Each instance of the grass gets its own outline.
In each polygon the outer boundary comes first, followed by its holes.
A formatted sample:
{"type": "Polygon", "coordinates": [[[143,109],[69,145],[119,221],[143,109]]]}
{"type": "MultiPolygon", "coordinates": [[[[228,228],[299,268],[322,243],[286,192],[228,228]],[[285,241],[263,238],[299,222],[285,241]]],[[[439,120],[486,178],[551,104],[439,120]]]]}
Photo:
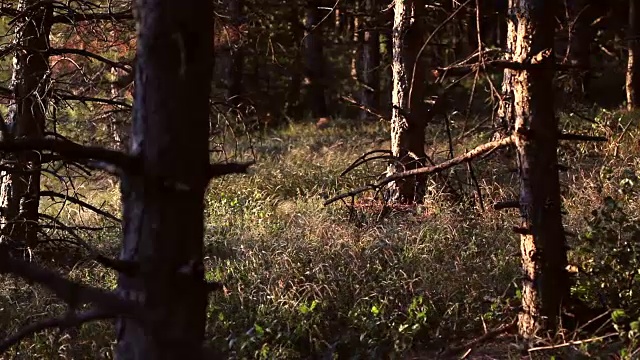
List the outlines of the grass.
{"type": "MultiPolygon", "coordinates": [[[[517,177],[509,170],[514,160],[504,152],[474,165],[486,210],[480,212],[466,167],[447,173],[455,188],[462,194],[462,203],[451,203],[438,180],[431,181],[429,201],[419,208],[394,208],[383,213],[380,203],[368,194],[357,198],[352,209],[340,202],[324,208],[324,198],[363,184],[382,171],[385,164],[371,164],[339,178],[340,172],[365,151],[388,147],[386,126],[378,123],[356,125],[337,120],[332,127],[319,131],[309,124],[298,124],[254,135],[252,151],[244,138],[234,147],[236,158],[258,157],[252,175],[236,175],[213,181],[207,195],[205,239],[207,278],[225,283],[224,291],[211,295],[207,331],[209,343],[232,358],[290,359],[305,358],[434,358],[440,349],[464,342],[512,320],[517,312],[519,280],[519,241],[510,228],[519,222],[516,212],[491,210],[491,203],[516,197],[517,177]]],[[[640,128],[634,124],[621,131],[636,115],[616,112],[598,114],[598,124],[589,127],[564,117],[565,129],[606,133],[612,140],[601,144],[579,144],[562,150],[562,162],[573,168],[562,176],[566,228],[571,234],[571,261],[581,269],[573,293],[593,305],[603,299],[626,312],[616,314],[617,334],[607,340],[533,352],[529,358],[594,358],[633,352],[637,335],[634,326],[637,284],[632,281],[639,268],[635,245],[638,213],[636,198],[640,128]]],[[[108,321],[83,326],[78,332],[47,331],[23,342],[7,354],[7,359],[110,358],[114,328],[108,321]]],[[[48,292],[3,275],[0,293],[0,335],[10,334],[24,324],[65,310],[48,292]]],[[[119,212],[118,188],[105,179],[76,182],[76,190],[92,203],[119,212]]],[[[517,338],[506,334],[474,348],[469,358],[522,359],[517,338]]],[[[83,262],[71,267],[58,267],[73,279],[110,289],[115,287],[115,275],[90,262],[83,262]]],[[[117,254],[120,233],[112,229],[96,233],[81,233],[102,250],[117,254]]],[[[62,212],[65,223],[100,224],[105,220],[71,206],[62,212]]],[[[447,156],[446,134],[432,134],[432,157],[439,162],[447,156]]],[[[560,334],[541,343],[545,344],[596,337],[603,333],[586,331],[560,334]]],[[[488,136],[476,135],[454,143],[456,154],[484,141],[488,136]]],[[[54,215],[62,206],[45,199],[41,208],[54,215]]],[[[53,180],[47,180],[47,186],[60,189],[53,180]]],[[[454,137],[465,130],[454,126],[454,137]]]]}

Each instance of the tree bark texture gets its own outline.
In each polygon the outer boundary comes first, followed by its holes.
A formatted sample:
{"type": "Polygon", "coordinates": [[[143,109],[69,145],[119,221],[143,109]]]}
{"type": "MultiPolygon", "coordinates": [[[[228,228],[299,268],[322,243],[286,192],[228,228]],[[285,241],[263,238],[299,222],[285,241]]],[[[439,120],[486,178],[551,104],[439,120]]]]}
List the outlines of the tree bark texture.
{"type": "MultiPolygon", "coordinates": [[[[427,109],[424,100],[426,90],[425,81],[425,67],[417,56],[424,37],[424,12],[425,4],[423,0],[396,0],[394,10],[393,45],[393,59],[392,66],[393,76],[391,134],[391,149],[397,161],[389,167],[389,174],[421,167],[425,165],[425,130],[427,114],[427,109]]],[[[424,176],[417,176],[396,181],[389,186],[391,200],[405,203],[412,202],[421,202],[426,192],[426,182],[424,176]]]]}
{"type": "Polygon", "coordinates": [[[139,301],[152,315],[150,324],[122,318],[118,320],[115,356],[119,360],[164,359],[203,359],[202,350],[206,318],[207,292],[204,287],[203,252],[204,194],[208,182],[209,156],[208,147],[210,95],[213,66],[213,2],[197,0],[165,1],[160,0],[136,0],[136,18],[138,24],[137,57],[135,76],[136,89],[130,152],[142,162],[139,172],[125,174],[122,179],[123,223],[124,238],[120,259],[137,263],[140,270],[132,274],[119,274],[118,291],[123,297],[139,301]]]}
{"type": "Polygon", "coordinates": [[[513,105],[514,131],[520,180],[521,242],[522,264],[524,275],[522,287],[522,310],[519,316],[519,333],[526,338],[533,338],[539,331],[556,330],[563,302],[568,300],[569,288],[567,265],[566,243],[561,215],[561,202],[557,158],[558,134],[558,121],[554,113],[553,85],[554,41],[554,2],[550,0],[511,0],[509,32],[509,50],[513,61],[543,65],[534,69],[512,72],[510,76],[513,105]]]}
{"type": "Polygon", "coordinates": [[[628,61],[626,77],[627,108],[630,110],[637,109],[640,104],[640,0],[629,0],[629,16],[628,39],[628,61]]]}
{"type": "Polygon", "coordinates": [[[311,112],[312,117],[317,118],[324,118],[328,116],[328,112],[325,94],[325,90],[326,86],[324,77],[325,63],[323,51],[323,43],[321,30],[319,25],[322,17],[319,7],[323,5],[321,0],[307,0],[305,10],[304,64],[304,70],[306,93],[306,103],[311,112]]]}
{"type": "MultiPolygon", "coordinates": [[[[380,65],[381,61],[380,46],[380,38],[379,31],[376,27],[377,24],[371,20],[375,18],[372,16],[366,18],[363,25],[362,38],[362,50],[360,54],[361,72],[360,82],[362,82],[360,92],[360,100],[361,104],[375,111],[379,111],[380,97],[380,65]]],[[[367,14],[376,15],[379,10],[377,0],[365,0],[364,9],[367,14]]],[[[369,113],[361,110],[360,115],[360,120],[371,120],[373,116],[369,113]]]]}
{"type": "MultiPolygon", "coordinates": [[[[18,49],[13,60],[13,70],[11,84],[14,98],[10,106],[8,116],[5,122],[8,132],[6,141],[13,139],[31,139],[44,137],[45,117],[48,105],[50,83],[47,50],[49,46],[49,37],[51,29],[52,6],[39,6],[15,22],[16,33],[14,43],[18,49]]],[[[40,180],[40,156],[32,150],[5,156],[5,165],[14,166],[15,170],[8,172],[3,170],[0,186],[0,198],[2,235],[1,240],[22,247],[33,248],[37,243],[37,232],[40,180]]],[[[21,0],[18,5],[18,11],[22,11],[37,4],[36,0],[21,0]]]]}

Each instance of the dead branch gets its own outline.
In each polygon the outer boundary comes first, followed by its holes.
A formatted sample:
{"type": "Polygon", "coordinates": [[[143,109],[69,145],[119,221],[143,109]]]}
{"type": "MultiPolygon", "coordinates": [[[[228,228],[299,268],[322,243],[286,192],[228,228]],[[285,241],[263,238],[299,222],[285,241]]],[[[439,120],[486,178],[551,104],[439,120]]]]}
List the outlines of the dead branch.
{"type": "Polygon", "coordinates": [[[12,152],[27,151],[49,151],[58,153],[63,156],[76,160],[100,160],[115,165],[124,170],[132,170],[139,169],[139,159],[121,152],[98,147],[84,146],[67,140],[49,139],[20,139],[8,142],[4,141],[0,142],[0,151],[12,152]]]}
{"type": "Polygon", "coordinates": [[[32,336],[37,333],[52,328],[58,328],[62,329],[79,326],[85,323],[98,320],[102,320],[114,318],[119,315],[103,309],[92,309],[85,312],[79,313],[72,311],[62,316],[47,319],[27,325],[14,334],[0,342],[0,355],[2,354],[25,339],[32,336]]]}
{"type": "Polygon", "coordinates": [[[67,54],[77,55],[93,59],[104,63],[108,65],[122,70],[128,73],[132,72],[131,68],[119,62],[114,61],[106,58],[102,56],[88,51],[83,49],[65,48],[51,48],[46,51],[50,55],[69,55],[67,54]]]}
{"type": "Polygon", "coordinates": [[[120,219],[113,215],[90,204],[75,197],[66,195],[52,191],[41,191],[40,194],[41,197],[59,198],[74,204],[81,206],[107,218],[115,222],[120,223],[121,221],[120,219]]]}
{"type": "Polygon", "coordinates": [[[41,284],[50,290],[73,308],[90,303],[94,304],[96,307],[123,316],[133,316],[137,319],[144,320],[146,319],[144,308],[136,302],[122,298],[114,293],[86,285],[74,282],[65,278],[54,272],[29,262],[12,258],[5,246],[0,249],[0,273],[7,273],[16,275],[30,282],[41,284]]]}
{"type": "Polygon", "coordinates": [[[395,159],[390,150],[382,150],[378,149],[380,150],[375,150],[369,151],[365,153],[359,157],[338,176],[342,177],[354,169],[367,162],[378,159],[395,159]],[[387,155],[382,155],[376,156],[369,158],[367,157],[377,153],[382,153],[387,155]]]}
{"type": "Polygon", "coordinates": [[[351,97],[343,96],[339,96],[339,100],[349,103],[363,111],[364,111],[376,117],[380,120],[389,121],[389,120],[372,109],[358,102],[354,99],[351,97]]]}
{"type": "MultiPolygon", "coordinates": [[[[525,63],[506,60],[487,60],[482,63],[478,63],[462,65],[454,65],[446,67],[436,68],[432,70],[433,74],[438,78],[449,76],[464,76],[478,71],[499,72],[506,69],[523,71],[540,69],[550,66],[542,62],[531,62],[525,63]]],[[[565,71],[580,68],[575,65],[565,64],[554,64],[553,68],[559,71],[565,71]]]]}
{"type": "Polygon", "coordinates": [[[83,96],[70,94],[56,94],[55,97],[62,100],[73,101],[78,101],[84,104],[87,102],[93,102],[102,103],[110,105],[123,107],[128,109],[132,108],[132,105],[126,102],[112,99],[100,98],[87,96],[83,96]]]}
{"type": "Polygon", "coordinates": [[[604,142],[608,141],[608,138],[600,136],[593,136],[577,134],[567,133],[561,133],[559,136],[559,140],[576,141],[585,141],[604,142]]]}
{"type": "Polygon", "coordinates": [[[566,342],[561,344],[545,346],[533,347],[528,349],[529,354],[536,351],[551,350],[571,346],[580,345],[584,344],[603,340],[612,337],[619,336],[619,333],[610,333],[605,335],[587,339],[583,340],[578,340],[566,342]]]}
{"type": "Polygon", "coordinates": [[[255,161],[252,161],[244,163],[234,163],[214,164],[210,165],[208,174],[210,179],[220,177],[225,175],[247,173],[249,167],[255,164],[255,161]]]}
{"type": "Polygon", "coordinates": [[[493,330],[487,332],[483,335],[460,346],[450,348],[444,351],[443,351],[442,355],[452,355],[460,352],[464,350],[470,349],[476,346],[489,340],[493,339],[502,334],[512,331],[516,326],[517,322],[517,318],[510,323],[503,325],[493,330]]]}
{"type": "Polygon", "coordinates": [[[498,202],[493,205],[493,209],[496,210],[500,210],[514,208],[519,208],[520,204],[518,200],[507,200],[509,201],[504,201],[498,202]]]}
{"type": "Polygon", "coordinates": [[[499,140],[483,144],[467,152],[447,161],[441,163],[437,165],[400,172],[390,175],[372,184],[367,185],[339,195],[328,200],[323,204],[326,206],[332,203],[345,198],[354,196],[370,190],[376,190],[389,183],[398,180],[412,176],[419,175],[428,175],[435,174],[455,166],[491,152],[497,149],[506,147],[514,143],[514,135],[499,140]]]}
{"type": "Polygon", "coordinates": [[[81,21],[112,21],[133,20],[133,14],[131,10],[126,10],[118,12],[110,13],[78,13],[69,8],[68,14],[60,15],[53,16],[52,22],[62,24],[74,24],[81,21]]]}

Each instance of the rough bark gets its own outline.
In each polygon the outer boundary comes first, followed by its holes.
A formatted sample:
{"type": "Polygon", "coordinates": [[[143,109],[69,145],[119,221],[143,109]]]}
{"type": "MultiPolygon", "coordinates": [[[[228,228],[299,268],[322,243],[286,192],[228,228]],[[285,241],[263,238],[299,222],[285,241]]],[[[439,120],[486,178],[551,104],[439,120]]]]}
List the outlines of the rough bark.
{"type": "MultiPolygon", "coordinates": [[[[48,57],[45,52],[48,48],[52,14],[52,6],[41,6],[17,20],[15,26],[17,30],[13,43],[19,48],[13,60],[13,70],[11,84],[14,96],[6,121],[8,139],[2,140],[42,138],[44,133],[45,119],[49,96],[48,57]]],[[[7,164],[12,163],[15,167],[15,171],[3,172],[0,187],[0,198],[2,235],[0,242],[10,242],[20,247],[34,248],[37,242],[37,230],[40,182],[40,166],[39,155],[31,150],[6,156],[7,164]]],[[[18,11],[22,11],[29,7],[33,7],[38,1],[32,0],[21,0],[18,6],[18,11]]]]}
{"type": "MultiPolygon", "coordinates": [[[[379,111],[380,95],[380,64],[381,60],[380,47],[380,36],[375,23],[371,20],[374,17],[368,17],[363,25],[361,60],[360,59],[361,69],[361,80],[362,84],[360,92],[360,99],[361,104],[370,109],[375,111],[379,111]]],[[[376,0],[365,0],[364,9],[367,14],[377,14],[378,6],[376,0]]],[[[360,111],[360,120],[371,120],[375,118],[369,113],[365,111],[360,111]]]]}
{"type": "Polygon", "coordinates": [[[117,321],[116,359],[203,359],[202,348],[206,318],[207,293],[203,283],[204,274],[202,262],[203,242],[203,199],[209,176],[208,133],[209,98],[213,67],[213,2],[197,0],[167,1],[159,0],[138,0],[136,14],[138,25],[135,102],[130,152],[139,158],[142,164],[139,173],[128,173],[123,176],[121,186],[123,206],[124,239],[120,259],[139,263],[139,271],[129,276],[121,273],[118,280],[118,292],[124,298],[137,300],[153,315],[150,323],[144,326],[137,322],[123,318],[117,321]]]}
{"type": "Polygon", "coordinates": [[[319,26],[322,18],[319,8],[323,2],[319,0],[308,0],[305,9],[305,13],[304,62],[304,70],[306,93],[306,103],[311,112],[312,117],[317,118],[324,118],[328,116],[328,112],[325,94],[324,70],[325,64],[323,50],[323,43],[321,31],[319,26]]]}
{"type": "MultiPolygon", "coordinates": [[[[427,114],[427,109],[424,100],[426,90],[424,64],[416,64],[418,52],[422,44],[424,33],[424,0],[396,0],[394,10],[393,45],[393,81],[392,100],[393,106],[391,124],[391,150],[398,161],[389,167],[389,174],[414,169],[425,165],[425,130],[427,114]]],[[[419,175],[412,178],[401,179],[389,184],[390,200],[401,202],[421,202],[425,194],[426,184],[424,176],[419,175]]]]}
{"type": "Polygon", "coordinates": [[[515,62],[538,62],[548,65],[540,68],[512,72],[510,76],[513,104],[514,132],[520,180],[521,241],[522,263],[524,278],[522,285],[522,310],[519,316],[519,333],[526,338],[532,338],[542,331],[552,331],[556,329],[563,302],[568,300],[569,292],[568,274],[565,269],[567,265],[566,242],[562,222],[557,157],[558,135],[558,120],[554,113],[553,85],[554,41],[554,9],[554,2],[550,0],[511,0],[511,14],[509,26],[509,50],[515,62]]]}
{"type": "Polygon", "coordinates": [[[630,110],[637,109],[640,104],[640,19],[640,0],[629,0],[629,16],[628,39],[628,61],[626,77],[627,108],[630,110]]]}

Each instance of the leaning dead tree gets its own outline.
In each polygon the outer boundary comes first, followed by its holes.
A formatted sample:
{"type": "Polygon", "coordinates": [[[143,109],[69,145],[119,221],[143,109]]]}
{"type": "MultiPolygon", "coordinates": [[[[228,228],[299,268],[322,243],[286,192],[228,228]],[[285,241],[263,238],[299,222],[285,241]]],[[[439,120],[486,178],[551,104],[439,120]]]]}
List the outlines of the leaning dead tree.
{"type": "Polygon", "coordinates": [[[203,345],[208,293],[220,287],[205,281],[203,262],[203,214],[205,189],[212,178],[228,174],[245,172],[250,164],[210,164],[208,139],[209,127],[209,100],[213,63],[213,3],[194,0],[175,2],[146,0],[137,2],[138,41],[136,73],[135,114],[133,120],[132,145],[130,154],[102,148],[85,146],[58,139],[26,139],[0,142],[0,152],[34,151],[53,153],[72,160],[90,160],[93,165],[120,174],[122,182],[124,237],[120,260],[101,257],[101,263],[120,273],[118,288],[115,293],[72,282],[55,273],[10,256],[5,245],[0,245],[0,272],[13,274],[47,287],[70,306],[67,315],[31,325],[0,343],[1,352],[27,336],[46,328],[75,326],[98,319],[118,318],[116,359],[206,359],[203,345]],[[90,305],[86,311],[77,310],[85,305],[90,305]]]}

